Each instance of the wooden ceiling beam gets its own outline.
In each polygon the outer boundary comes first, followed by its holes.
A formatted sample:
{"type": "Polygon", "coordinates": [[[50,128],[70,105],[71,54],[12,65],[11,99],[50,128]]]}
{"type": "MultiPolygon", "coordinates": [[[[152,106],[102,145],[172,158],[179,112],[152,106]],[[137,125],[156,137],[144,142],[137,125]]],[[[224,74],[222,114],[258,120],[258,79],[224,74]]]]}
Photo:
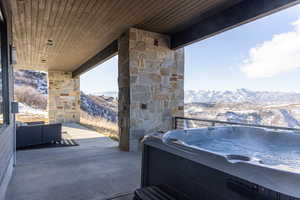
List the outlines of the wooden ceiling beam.
{"type": "Polygon", "coordinates": [[[118,49],[118,41],[116,40],[114,41],[102,50],[88,60],[77,68],[72,73],[73,78],[79,76],[84,73],[92,69],[96,66],[103,63],[104,62],[116,55],[117,55],[118,49]]]}
{"type": "Polygon", "coordinates": [[[225,31],[241,25],[255,20],[262,17],[269,15],[273,13],[300,3],[300,0],[244,0],[239,3],[227,9],[208,18],[202,19],[197,23],[184,30],[171,35],[171,49],[177,49],[186,46],[190,44],[210,37],[225,31]]]}

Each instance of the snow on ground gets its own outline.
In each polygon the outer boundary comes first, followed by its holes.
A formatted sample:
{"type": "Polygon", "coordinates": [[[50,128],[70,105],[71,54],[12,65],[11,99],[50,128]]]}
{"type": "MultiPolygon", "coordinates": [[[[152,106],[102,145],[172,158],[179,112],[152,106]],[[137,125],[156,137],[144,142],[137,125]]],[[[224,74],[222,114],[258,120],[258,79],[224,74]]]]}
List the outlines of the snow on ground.
{"type": "Polygon", "coordinates": [[[189,113],[202,112],[204,109],[202,107],[192,106],[188,107],[185,109],[186,114],[187,113],[189,113]]]}
{"type": "Polygon", "coordinates": [[[29,106],[25,104],[19,102],[19,114],[30,114],[41,115],[46,117],[48,115],[46,110],[36,109],[29,106]]]}

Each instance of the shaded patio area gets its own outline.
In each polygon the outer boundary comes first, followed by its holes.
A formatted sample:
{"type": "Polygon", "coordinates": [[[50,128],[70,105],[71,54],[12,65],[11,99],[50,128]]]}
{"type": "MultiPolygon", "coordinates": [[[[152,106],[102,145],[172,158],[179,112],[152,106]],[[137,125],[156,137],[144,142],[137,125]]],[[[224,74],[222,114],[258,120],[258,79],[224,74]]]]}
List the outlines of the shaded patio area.
{"type": "Polygon", "coordinates": [[[118,143],[92,130],[86,128],[78,124],[73,123],[63,125],[63,131],[67,132],[69,136],[77,142],[79,146],[53,148],[48,148],[17,151],[17,164],[13,177],[9,186],[6,199],[9,200],[19,200],[23,199],[38,200],[51,200],[55,199],[74,200],[94,200],[109,199],[119,197],[116,199],[130,199],[130,195],[125,195],[131,193],[140,185],[140,153],[127,152],[123,152],[118,149],[118,143]]]}

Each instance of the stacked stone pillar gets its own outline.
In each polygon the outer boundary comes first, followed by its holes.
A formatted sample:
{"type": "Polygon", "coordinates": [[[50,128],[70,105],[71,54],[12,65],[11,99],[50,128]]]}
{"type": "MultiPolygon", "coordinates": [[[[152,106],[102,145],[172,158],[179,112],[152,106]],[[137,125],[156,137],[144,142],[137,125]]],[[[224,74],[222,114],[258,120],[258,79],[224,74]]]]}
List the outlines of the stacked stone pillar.
{"type": "Polygon", "coordinates": [[[49,123],[59,123],[80,122],[80,78],[72,78],[72,72],[50,71],[48,73],[48,107],[49,123]]]}
{"type": "Polygon", "coordinates": [[[144,135],[159,131],[166,131],[172,129],[172,116],[183,116],[184,112],[184,49],[174,50],[170,50],[170,36],[146,31],[133,28],[131,28],[119,38],[119,48],[118,52],[119,58],[119,117],[120,149],[127,151],[137,151],[140,146],[140,141],[144,135]]]}

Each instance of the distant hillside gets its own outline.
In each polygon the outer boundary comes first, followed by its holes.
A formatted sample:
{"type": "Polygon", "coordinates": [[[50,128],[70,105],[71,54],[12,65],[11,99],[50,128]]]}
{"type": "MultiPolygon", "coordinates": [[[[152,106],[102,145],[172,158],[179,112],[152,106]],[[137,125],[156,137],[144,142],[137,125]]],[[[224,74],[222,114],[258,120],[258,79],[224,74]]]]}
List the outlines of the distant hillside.
{"type": "Polygon", "coordinates": [[[36,90],[40,93],[43,94],[47,94],[47,77],[46,73],[36,71],[26,70],[15,70],[14,76],[15,78],[15,87],[20,87],[22,86],[31,87],[36,90]]]}
{"type": "Polygon", "coordinates": [[[110,97],[100,96],[91,95],[87,95],[82,92],[80,97],[81,101],[81,105],[80,106],[82,110],[93,116],[97,117],[101,117],[113,122],[117,122],[117,102],[114,98],[110,97]]]}
{"type": "Polygon", "coordinates": [[[46,74],[44,73],[26,70],[16,70],[14,74],[15,81],[14,90],[15,100],[26,105],[31,107],[35,109],[46,110],[47,106],[47,85],[46,74]]]}

